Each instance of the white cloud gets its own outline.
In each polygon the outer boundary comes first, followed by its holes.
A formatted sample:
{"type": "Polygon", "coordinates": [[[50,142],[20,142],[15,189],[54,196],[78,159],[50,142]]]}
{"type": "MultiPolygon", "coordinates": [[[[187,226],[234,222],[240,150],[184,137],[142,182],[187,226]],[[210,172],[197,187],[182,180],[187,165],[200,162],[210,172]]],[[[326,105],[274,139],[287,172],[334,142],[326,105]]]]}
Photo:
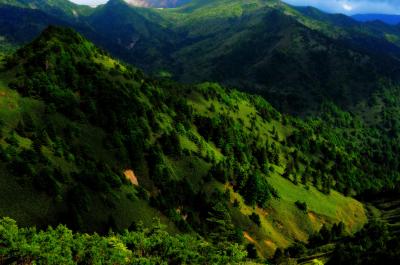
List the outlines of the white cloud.
{"type": "Polygon", "coordinates": [[[93,6],[106,3],[109,0],[69,0],[69,1],[79,4],[89,5],[93,6]]]}
{"type": "Polygon", "coordinates": [[[348,11],[352,11],[353,9],[352,5],[351,5],[347,3],[343,3],[342,6],[344,10],[348,11]]]}

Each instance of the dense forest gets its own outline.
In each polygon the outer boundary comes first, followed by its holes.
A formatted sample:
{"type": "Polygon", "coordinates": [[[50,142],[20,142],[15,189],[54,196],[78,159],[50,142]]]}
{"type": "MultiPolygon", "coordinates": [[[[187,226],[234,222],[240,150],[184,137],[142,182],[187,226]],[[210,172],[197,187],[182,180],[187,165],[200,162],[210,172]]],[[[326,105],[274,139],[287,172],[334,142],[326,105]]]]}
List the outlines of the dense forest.
{"type": "Polygon", "coordinates": [[[340,15],[329,15],[311,8],[295,8],[278,1],[224,1],[193,0],[177,9],[151,9],[128,6],[124,1],[114,0],[95,9],[62,1],[5,1],[0,4],[0,35],[0,218],[0,264],[214,264],[396,264],[399,260],[398,198],[400,174],[400,91],[398,76],[400,48],[395,27],[363,24],[340,15]]]}
{"type": "MultiPolygon", "coordinates": [[[[210,83],[195,86],[179,84],[170,80],[149,78],[138,69],[120,63],[70,29],[50,27],[37,39],[11,56],[6,56],[2,78],[8,82],[9,87],[4,93],[18,91],[16,107],[2,115],[1,167],[5,175],[16,176],[15,181],[27,189],[31,185],[37,193],[52,199],[59,206],[46,216],[51,223],[36,221],[39,226],[62,223],[76,230],[87,231],[122,232],[125,228],[136,228],[141,217],[122,217],[118,209],[125,199],[127,204],[141,201],[159,212],[173,234],[177,231],[197,234],[218,245],[225,251],[234,243],[245,245],[246,225],[253,223],[259,238],[264,238],[265,217],[260,217],[261,209],[272,210],[273,203],[282,201],[280,190],[270,183],[269,179],[275,183],[275,175],[283,177],[288,185],[330,196],[333,189],[351,195],[378,190],[382,187],[394,185],[397,177],[397,131],[393,122],[389,120],[386,129],[368,124],[357,115],[342,111],[332,103],[325,104],[324,117],[303,120],[281,114],[259,96],[248,95],[210,83]],[[129,168],[136,173],[140,186],[132,185],[121,172],[129,168]],[[107,210],[110,214],[98,212],[96,206],[107,210]],[[256,209],[246,216],[243,209],[256,209]]],[[[388,101],[381,118],[394,118],[386,113],[397,110],[395,97],[389,88],[376,96],[375,101],[388,101]]],[[[300,216],[316,210],[299,197],[293,204],[293,211],[300,216]]],[[[252,244],[247,247],[249,257],[255,258],[266,255],[261,246],[252,244]]],[[[34,222],[18,215],[23,223],[30,224],[34,222]]],[[[344,233],[354,230],[346,223],[344,233]]],[[[335,216],[330,222],[346,221],[335,216]]],[[[30,234],[29,229],[20,232],[30,234]]],[[[245,254],[237,253],[243,259],[245,254]]],[[[288,244],[277,245],[284,248],[288,244]]]]}

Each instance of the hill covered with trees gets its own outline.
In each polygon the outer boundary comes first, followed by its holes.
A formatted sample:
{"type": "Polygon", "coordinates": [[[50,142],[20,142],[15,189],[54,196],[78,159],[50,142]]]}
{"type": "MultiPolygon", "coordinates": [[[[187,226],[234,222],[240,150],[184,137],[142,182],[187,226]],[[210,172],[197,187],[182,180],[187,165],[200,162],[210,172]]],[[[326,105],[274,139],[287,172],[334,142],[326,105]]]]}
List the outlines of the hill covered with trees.
{"type": "MultiPolygon", "coordinates": [[[[234,242],[254,247],[260,257],[269,257],[278,248],[285,248],[297,240],[305,241],[325,223],[331,225],[343,222],[346,233],[351,233],[361,228],[366,221],[365,211],[361,203],[338,192],[350,195],[392,184],[396,156],[384,163],[375,156],[366,156],[365,152],[369,146],[365,139],[374,139],[376,131],[354,116],[331,105],[326,106],[326,116],[322,119],[302,120],[281,114],[261,97],[226,89],[216,84],[184,85],[165,79],[151,79],[134,67],[120,63],[72,30],[50,26],[37,40],[4,59],[1,75],[1,157],[1,214],[15,218],[22,226],[33,225],[44,228],[48,225],[66,224],[70,228],[85,232],[122,231],[127,228],[134,229],[140,221],[147,223],[157,216],[170,233],[196,233],[210,243],[230,245],[234,242]],[[374,169],[381,173],[377,178],[374,169]]],[[[376,146],[376,152],[386,152],[393,142],[389,141],[376,146]]]]}
{"type": "Polygon", "coordinates": [[[282,112],[303,115],[320,113],[322,103],[333,102],[348,111],[369,98],[379,90],[381,79],[399,82],[400,30],[395,26],[373,23],[360,23],[346,16],[327,14],[313,8],[295,8],[278,0],[224,1],[193,0],[177,8],[162,9],[135,7],[122,0],[112,0],[96,8],[87,8],[62,0],[46,4],[41,1],[32,1],[30,5],[23,1],[8,1],[0,1],[0,23],[5,25],[11,20],[13,24],[0,30],[3,39],[0,44],[9,50],[29,41],[48,25],[53,24],[73,27],[85,36],[117,57],[155,75],[171,75],[175,80],[194,83],[209,81],[217,81],[227,86],[262,95],[282,112]],[[37,22],[37,16],[46,16],[42,21],[37,22]],[[21,20],[21,11],[25,19],[21,20]]]}
{"type": "MultiPolygon", "coordinates": [[[[300,262],[320,251],[333,256],[331,262],[345,263],[352,259],[359,263],[374,262],[384,256],[391,262],[396,259],[397,236],[383,225],[370,224],[363,228],[374,210],[354,198],[366,200],[384,191],[396,190],[399,184],[400,109],[398,76],[400,48],[395,27],[375,24],[362,24],[340,15],[329,15],[311,8],[293,8],[279,1],[219,1],[195,0],[178,8],[162,10],[132,7],[120,0],[92,9],[56,1],[0,1],[0,45],[0,216],[9,216],[0,221],[0,261],[19,263],[37,260],[44,263],[118,263],[146,262],[175,264],[196,263],[285,262],[292,257],[300,262]],[[230,86],[257,93],[263,96],[239,92],[230,86]],[[54,244],[64,238],[63,248],[54,248],[54,244]],[[228,87],[212,82],[193,83],[206,80],[220,81],[228,87]],[[135,63],[134,67],[116,58],[135,63]],[[135,66],[155,75],[150,76],[135,66]],[[181,84],[174,79],[189,81],[181,84]],[[28,42],[43,30],[39,37],[28,42]],[[152,225],[154,217],[160,221],[152,225]]],[[[398,225],[391,214],[389,225],[398,225]]]]}

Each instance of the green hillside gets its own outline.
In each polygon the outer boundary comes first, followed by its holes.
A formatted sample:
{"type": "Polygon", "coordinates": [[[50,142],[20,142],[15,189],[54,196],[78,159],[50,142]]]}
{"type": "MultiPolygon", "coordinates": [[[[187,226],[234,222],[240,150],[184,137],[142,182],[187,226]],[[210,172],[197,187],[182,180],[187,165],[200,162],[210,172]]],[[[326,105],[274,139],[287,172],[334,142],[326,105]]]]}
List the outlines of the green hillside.
{"type": "Polygon", "coordinates": [[[400,33],[397,27],[375,23],[360,23],[342,15],[331,15],[312,8],[295,8],[276,0],[193,0],[177,8],[165,9],[134,7],[121,0],[112,0],[95,8],[76,5],[66,0],[46,1],[0,0],[0,218],[0,263],[13,264],[256,264],[318,264],[323,261],[332,264],[398,264],[398,195],[400,184],[400,88],[399,83],[400,33]]]}
{"type": "Polygon", "coordinates": [[[67,18],[79,19],[80,16],[85,16],[90,14],[94,10],[88,6],[75,4],[73,2],[66,0],[0,0],[0,5],[8,5],[30,9],[38,9],[50,14],[54,16],[59,16],[67,18]]]}
{"type": "Polygon", "coordinates": [[[0,13],[0,25],[8,25],[0,33],[5,42],[3,50],[24,44],[49,24],[73,27],[89,39],[115,56],[138,67],[155,76],[166,74],[179,81],[194,83],[209,81],[219,82],[226,86],[262,95],[277,108],[285,113],[303,115],[314,115],[320,112],[323,102],[333,102],[346,110],[350,110],[362,101],[367,100],[380,89],[381,79],[398,82],[400,61],[399,31],[395,26],[359,23],[344,15],[332,15],[310,8],[294,8],[278,0],[224,1],[193,0],[180,7],[160,9],[135,7],[122,0],[112,0],[104,5],[88,10],[64,0],[59,0],[45,4],[41,1],[33,1],[33,6],[21,1],[4,1],[0,13]],[[51,10],[55,9],[66,14],[82,9],[78,17],[69,15],[58,15],[51,10]],[[49,17],[37,20],[38,14],[49,17]]]}
{"type": "MultiPolygon", "coordinates": [[[[0,215],[12,217],[22,226],[36,226],[40,228],[61,223],[81,232],[107,232],[110,228],[117,232],[136,227],[138,223],[150,224],[153,217],[158,217],[171,234],[190,233],[200,235],[209,242],[236,242],[243,245],[254,244],[260,257],[269,258],[277,248],[286,248],[297,240],[305,241],[325,224],[329,227],[342,221],[347,234],[359,230],[367,220],[365,211],[361,203],[336,191],[352,194],[393,182],[386,175],[370,178],[363,164],[362,149],[347,149],[349,141],[355,141],[357,135],[334,142],[342,131],[333,131],[331,125],[320,120],[305,121],[282,115],[262,98],[227,89],[213,83],[197,85],[182,85],[166,79],[157,80],[146,77],[140,70],[119,62],[72,30],[50,27],[38,39],[5,59],[0,77],[0,111],[1,129],[0,156],[1,184],[0,215]],[[306,211],[298,206],[299,202],[306,204],[306,211]]],[[[343,120],[331,116],[332,121],[350,121],[348,116],[343,120]]]]}
{"type": "Polygon", "coordinates": [[[119,40],[117,46],[106,46],[108,50],[120,57],[156,74],[160,71],[172,73],[174,79],[189,82],[218,81],[228,86],[263,95],[276,107],[285,112],[303,114],[318,111],[323,101],[331,101],[347,109],[368,97],[377,90],[381,78],[397,80],[400,48],[394,41],[398,33],[394,28],[378,28],[353,21],[351,18],[326,14],[316,10],[298,10],[280,1],[243,1],[239,0],[231,1],[222,0],[214,1],[195,0],[178,8],[168,9],[149,9],[129,7],[124,1],[114,0],[95,12],[89,20],[98,32],[110,34],[112,38],[119,40]],[[150,41],[147,34],[151,34],[150,41]],[[109,21],[109,17],[115,18],[109,21]]]}

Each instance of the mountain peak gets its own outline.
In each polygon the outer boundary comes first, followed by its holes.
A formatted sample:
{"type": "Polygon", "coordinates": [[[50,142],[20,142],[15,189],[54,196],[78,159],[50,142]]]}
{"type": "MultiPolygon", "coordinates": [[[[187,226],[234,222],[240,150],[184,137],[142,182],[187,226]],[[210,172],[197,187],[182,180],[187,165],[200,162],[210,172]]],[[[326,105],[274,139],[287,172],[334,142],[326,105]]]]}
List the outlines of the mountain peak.
{"type": "Polygon", "coordinates": [[[128,4],[126,1],[122,0],[110,0],[105,4],[109,6],[112,5],[110,6],[114,5],[118,5],[122,4],[124,5],[128,4]]]}
{"type": "Polygon", "coordinates": [[[83,44],[85,41],[84,37],[83,37],[78,33],[72,29],[64,27],[49,25],[42,33],[34,42],[43,42],[43,41],[47,42],[53,39],[56,39],[64,43],[69,44],[83,44]]]}
{"type": "MultiPolygon", "coordinates": [[[[81,35],[72,29],[56,26],[48,26],[34,41],[20,49],[13,56],[11,64],[23,61],[29,64],[34,63],[32,64],[38,63],[42,65],[46,65],[54,59],[56,62],[56,58],[60,57],[60,54],[68,54],[68,57],[79,57],[86,58],[93,57],[101,51],[93,44],[87,40],[81,35]]],[[[53,65],[57,65],[55,61],[53,65]]]]}

